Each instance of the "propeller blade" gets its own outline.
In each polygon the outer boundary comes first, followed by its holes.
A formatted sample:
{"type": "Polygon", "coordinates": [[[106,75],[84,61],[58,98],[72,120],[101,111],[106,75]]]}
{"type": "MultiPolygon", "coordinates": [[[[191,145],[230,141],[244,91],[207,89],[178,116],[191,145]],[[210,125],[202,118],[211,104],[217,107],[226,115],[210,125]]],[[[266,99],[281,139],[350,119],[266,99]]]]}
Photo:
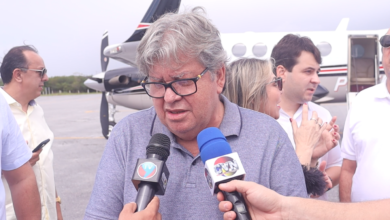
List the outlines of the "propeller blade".
{"type": "Polygon", "coordinates": [[[108,45],[108,31],[106,31],[103,35],[101,45],[101,64],[102,72],[106,72],[107,67],[109,62],[109,58],[108,57],[104,55],[104,50],[108,45]]]}
{"type": "Polygon", "coordinates": [[[108,139],[109,129],[109,120],[108,116],[109,112],[107,99],[106,96],[106,92],[102,92],[102,96],[100,110],[100,120],[102,129],[102,133],[105,138],[108,139]]]}

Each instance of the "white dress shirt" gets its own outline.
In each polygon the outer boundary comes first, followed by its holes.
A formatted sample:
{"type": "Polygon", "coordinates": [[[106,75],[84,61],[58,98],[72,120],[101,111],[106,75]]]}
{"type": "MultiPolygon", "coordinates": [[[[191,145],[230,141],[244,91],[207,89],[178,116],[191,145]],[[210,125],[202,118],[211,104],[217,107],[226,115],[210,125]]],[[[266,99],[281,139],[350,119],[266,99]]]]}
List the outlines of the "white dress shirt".
{"type": "MultiPolygon", "coordinates": [[[[318,162],[325,161],[327,162],[326,169],[332,167],[337,166],[341,167],[342,163],[341,151],[339,145],[335,147],[318,160],[318,162]]],[[[295,150],[295,144],[292,127],[290,120],[290,116],[281,109],[280,110],[280,116],[278,120],[277,120],[282,127],[286,132],[295,150]]],[[[316,111],[319,117],[325,122],[331,122],[332,117],[328,110],[312,102],[308,102],[308,118],[311,119],[313,111],[316,111]]],[[[302,106],[301,105],[292,118],[296,120],[298,126],[300,126],[302,121],[302,106]]],[[[327,193],[319,197],[318,199],[323,200],[327,200],[327,193]]]]}
{"type": "Polygon", "coordinates": [[[361,91],[354,100],[353,104],[348,114],[345,125],[342,146],[342,157],[351,160],[356,161],[357,165],[356,171],[352,179],[351,198],[352,202],[357,202],[390,198],[390,159],[390,137],[389,133],[390,129],[390,95],[386,87],[386,83],[382,83],[361,91]]]}
{"type": "MultiPolygon", "coordinates": [[[[0,93],[4,96],[21,131],[24,139],[28,142],[28,146],[31,151],[41,142],[49,138],[50,142],[44,146],[42,152],[41,151],[39,161],[32,167],[35,174],[40,195],[42,212],[42,219],[48,220],[51,219],[57,219],[55,187],[53,167],[53,154],[51,147],[54,140],[54,136],[47,124],[44,118],[44,113],[42,109],[34,100],[30,102],[26,113],[22,110],[22,106],[2,89],[0,89],[0,93]]],[[[6,210],[7,220],[11,220],[16,219],[9,187],[4,177],[2,177],[6,195],[6,210]]]]}

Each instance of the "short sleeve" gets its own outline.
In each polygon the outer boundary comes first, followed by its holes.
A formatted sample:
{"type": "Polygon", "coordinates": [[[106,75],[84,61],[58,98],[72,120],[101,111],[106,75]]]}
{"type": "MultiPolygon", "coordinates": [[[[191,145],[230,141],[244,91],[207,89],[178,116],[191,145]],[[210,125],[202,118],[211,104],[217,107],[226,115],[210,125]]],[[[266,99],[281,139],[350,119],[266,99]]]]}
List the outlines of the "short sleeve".
{"type": "Polygon", "coordinates": [[[28,162],[32,155],[32,152],[28,149],[27,145],[24,140],[20,130],[16,122],[14,117],[11,112],[8,105],[5,101],[3,96],[0,94],[0,108],[2,113],[0,122],[1,142],[1,169],[7,171],[16,169],[20,167],[27,162],[28,162]]]}
{"type": "Polygon", "coordinates": [[[341,156],[346,159],[355,161],[356,160],[356,156],[355,152],[353,139],[351,131],[351,114],[353,114],[353,109],[352,107],[348,113],[346,121],[344,127],[342,144],[341,151],[341,156]]]}

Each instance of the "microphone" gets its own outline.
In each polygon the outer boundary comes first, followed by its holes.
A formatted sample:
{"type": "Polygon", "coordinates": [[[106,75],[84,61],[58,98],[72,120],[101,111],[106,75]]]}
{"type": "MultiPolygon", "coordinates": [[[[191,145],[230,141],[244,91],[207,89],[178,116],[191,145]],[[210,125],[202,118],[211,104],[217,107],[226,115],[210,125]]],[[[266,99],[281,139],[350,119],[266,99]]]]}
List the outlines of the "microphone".
{"type": "MultiPolygon", "coordinates": [[[[221,183],[225,183],[235,179],[243,180],[245,176],[245,171],[237,153],[235,151],[233,154],[231,148],[225,137],[218,128],[210,127],[201,131],[197,136],[197,140],[201,158],[205,166],[205,177],[212,195],[216,194],[220,191],[218,185],[221,183]]],[[[237,192],[227,192],[221,191],[224,195],[225,201],[230,201],[233,205],[233,210],[236,214],[236,220],[249,220],[251,219],[244,200],[241,194],[237,192]]]]}
{"type": "Polygon", "coordinates": [[[146,148],[146,159],[138,159],[137,162],[132,179],[133,184],[138,191],[137,195],[136,200],[137,207],[136,212],[144,210],[149,203],[155,195],[164,195],[169,177],[169,172],[166,166],[166,161],[170,153],[170,145],[171,143],[169,137],[164,134],[158,133],[152,136],[146,148]]]}

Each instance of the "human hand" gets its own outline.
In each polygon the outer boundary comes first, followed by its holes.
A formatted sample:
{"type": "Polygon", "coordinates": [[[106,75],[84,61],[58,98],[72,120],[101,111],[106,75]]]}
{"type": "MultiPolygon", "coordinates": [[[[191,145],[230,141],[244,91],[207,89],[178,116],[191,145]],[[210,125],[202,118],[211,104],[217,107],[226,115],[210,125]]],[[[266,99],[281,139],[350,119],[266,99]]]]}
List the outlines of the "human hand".
{"type": "MultiPolygon", "coordinates": [[[[246,202],[246,204],[252,219],[257,219],[261,217],[263,219],[281,219],[281,215],[283,204],[283,196],[280,195],[273,191],[253,182],[250,182],[235,180],[226,183],[218,185],[221,190],[228,192],[236,191],[242,194],[246,202]]],[[[231,211],[232,207],[232,203],[228,201],[223,201],[224,199],[223,195],[220,191],[217,195],[218,200],[220,201],[219,206],[220,211],[224,213],[224,220],[232,220],[236,218],[236,215],[234,211],[231,211]]]]}
{"type": "Polygon", "coordinates": [[[135,213],[136,207],[137,209],[137,204],[133,202],[126,204],[123,209],[119,216],[119,220],[125,220],[129,219],[134,220],[161,220],[162,218],[161,214],[159,212],[158,214],[159,204],[159,198],[155,196],[144,210],[135,213]]]}
{"type": "Polygon", "coordinates": [[[30,165],[33,166],[35,165],[38,160],[39,162],[40,157],[39,159],[39,154],[41,153],[43,149],[41,148],[40,150],[34,153],[32,153],[32,156],[30,160],[29,161],[30,165]]]}
{"type": "Polygon", "coordinates": [[[339,126],[335,124],[337,118],[335,115],[330,122],[326,125],[326,129],[322,132],[321,137],[315,147],[313,151],[312,158],[312,163],[311,161],[312,166],[316,164],[317,160],[320,158],[333,148],[338,145],[338,141],[340,140],[339,130],[339,126]]]}
{"type": "MultiPolygon", "coordinates": [[[[323,177],[325,181],[326,184],[324,192],[326,192],[333,187],[332,181],[330,179],[325,170],[326,168],[326,161],[322,161],[319,166],[318,170],[322,172],[323,173],[323,177]]],[[[317,198],[321,196],[322,195],[312,195],[309,197],[313,198],[317,198]]]]}
{"type": "Polygon", "coordinates": [[[318,113],[314,111],[310,120],[308,118],[308,105],[303,103],[302,108],[302,121],[300,127],[297,126],[297,122],[293,119],[290,119],[292,127],[294,138],[296,149],[296,153],[299,159],[301,164],[305,165],[309,165],[311,161],[313,150],[320,138],[322,133],[326,128],[325,124],[323,124],[322,119],[318,117],[318,113]]]}

